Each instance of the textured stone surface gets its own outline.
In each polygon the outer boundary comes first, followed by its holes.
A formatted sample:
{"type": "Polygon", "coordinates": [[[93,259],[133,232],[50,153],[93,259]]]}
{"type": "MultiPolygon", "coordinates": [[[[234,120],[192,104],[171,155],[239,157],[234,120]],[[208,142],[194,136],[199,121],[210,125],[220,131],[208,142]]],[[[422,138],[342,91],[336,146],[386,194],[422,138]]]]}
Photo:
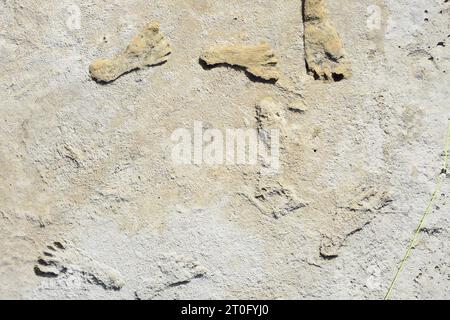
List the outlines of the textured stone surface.
{"type": "MultiPolygon", "coordinates": [[[[450,3],[436,0],[323,0],[328,20],[340,38],[352,69],[352,76],[339,82],[316,80],[307,72],[301,0],[132,0],[126,1],[2,0],[0,8],[0,298],[166,299],[201,298],[269,299],[382,298],[435,187],[435,177],[441,170],[445,134],[450,116],[449,97],[450,48],[449,43],[450,3]],[[281,126],[280,171],[268,173],[263,163],[256,166],[175,165],[171,159],[171,133],[180,127],[192,131],[195,121],[201,121],[204,128],[241,128],[258,130],[281,126]],[[174,52],[163,66],[135,70],[104,86],[92,80],[88,66],[99,57],[115,57],[148,21],[157,21],[174,52]],[[207,49],[225,44],[251,45],[268,42],[278,58],[279,80],[274,84],[250,80],[246,74],[225,68],[204,69],[198,59],[207,49]],[[64,245],[49,257],[44,254],[55,241],[64,245]],[[47,277],[36,274],[35,266],[56,276],[47,277]]],[[[446,179],[392,296],[397,299],[450,298],[448,278],[450,175],[446,179]]],[[[338,65],[326,59],[317,66],[331,73],[338,65]]],[[[320,54],[324,54],[322,40],[316,43],[320,54]]]]}

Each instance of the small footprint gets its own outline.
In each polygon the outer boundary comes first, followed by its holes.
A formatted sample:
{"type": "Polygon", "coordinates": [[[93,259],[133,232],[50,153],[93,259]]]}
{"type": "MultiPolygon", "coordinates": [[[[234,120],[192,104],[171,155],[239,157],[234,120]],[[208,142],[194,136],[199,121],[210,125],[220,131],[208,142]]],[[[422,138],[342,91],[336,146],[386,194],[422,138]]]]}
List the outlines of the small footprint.
{"type": "Polygon", "coordinates": [[[34,267],[34,271],[37,276],[51,278],[63,277],[67,274],[78,276],[83,281],[90,284],[97,285],[106,290],[119,290],[123,287],[124,283],[122,276],[118,271],[108,266],[93,259],[83,251],[79,250],[72,245],[65,241],[54,241],[43,250],[41,255],[37,258],[37,262],[34,267]]]}

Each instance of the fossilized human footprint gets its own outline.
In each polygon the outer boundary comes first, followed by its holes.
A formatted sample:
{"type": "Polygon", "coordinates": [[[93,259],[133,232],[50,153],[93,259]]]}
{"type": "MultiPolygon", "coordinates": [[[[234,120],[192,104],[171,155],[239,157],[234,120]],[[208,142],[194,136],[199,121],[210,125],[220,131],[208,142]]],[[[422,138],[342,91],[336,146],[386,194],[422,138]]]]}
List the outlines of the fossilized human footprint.
{"type": "Polygon", "coordinates": [[[338,81],[351,76],[351,69],[349,61],[346,59],[341,40],[337,31],[330,20],[324,4],[324,0],[303,0],[304,29],[305,55],[308,70],[313,74],[315,78],[331,81],[338,81]]]}
{"type": "Polygon", "coordinates": [[[293,190],[284,186],[279,181],[271,181],[264,184],[261,182],[256,194],[253,202],[262,213],[266,215],[271,216],[276,219],[279,219],[289,214],[307,206],[307,203],[299,199],[293,190]]]}
{"type": "Polygon", "coordinates": [[[66,273],[77,274],[83,281],[100,286],[106,290],[120,290],[124,284],[120,273],[114,269],[91,258],[86,254],[68,243],[64,241],[56,241],[47,246],[42,255],[38,257],[34,270],[37,276],[53,278],[65,275],[66,273]]]}
{"type": "Polygon", "coordinates": [[[246,71],[257,77],[267,81],[275,81],[279,79],[280,75],[276,66],[278,61],[274,53],[269,44],[265,43],[261,43],[256,45],[228,45],[215,47],[210,49],[201,55],[200,60],[210,66],[215,66],[225,64],[244,68],[246,71]]]}
{"type": "Polygon", "coordinates": [[[328,259],[337,257],[340,248],[349,236],[359,231],[366,225],[370,223],[375,217],[376,213],[391,203],[392,199],[388,192],[379,190],[375,187],[361,186],[349,193],[354,196],[349,199],[344,199],[342,204],[339,203],[334,214],[332,230],[326,233],[321,241],[320,252],[321,256],[328,259]]]}
{"type": "Polygon", "coordinates": [[[98,59],[92,62],[89,68],[91,77],[100,82],[110,82],[115,80],[125,73],[133,70],[142,68],[146,66],[154,66],[166,62],[171,52],[171,46],[160,31],[160,25],[156,22],[150,22],[145,27],[138,35],[133,38],[124,52],[111,59],[98,59]]]}
{"type": "Polygon", "coordinates": [[[141,300],[150,300],[162,294],[166,290],[177,287],[187,285],[193,280],[202,278],[207,274],[208,270],[197,262],[191,258],[170,253],[162,256],[160,259],[159,268],[162,273],[153,276],[151,279],[144,279],[139,287],[135,292],[136,299],[141,300]]]}

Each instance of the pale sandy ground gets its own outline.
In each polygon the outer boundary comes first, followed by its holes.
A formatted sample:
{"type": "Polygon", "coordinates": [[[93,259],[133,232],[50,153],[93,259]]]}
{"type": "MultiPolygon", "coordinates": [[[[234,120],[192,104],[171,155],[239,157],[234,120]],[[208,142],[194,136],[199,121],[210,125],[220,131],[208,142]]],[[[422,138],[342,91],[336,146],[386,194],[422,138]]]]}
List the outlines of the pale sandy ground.
{"type": "MultiPolygon", "coordinates": [[[[305,70],[301,0],[157,0],[110,1],[68,0],[32,1],[0,0],[0,298],[178,299],[241,298],[279,299],[382,298],[433,190],[444,158],[443,149],[450,112],[450,3],[443,0],[326,0],[330,17],[339,32],[354,72],[350,79],[332,83],[314,80],[305,70]],[[171,159],[171,133],[178,128],[192,128],[195,121],[202,121],[205,128],[257,128],[255,105],[269,96],[285,110],[281,155],[281,169],[277,176],[261,177],[256,166],[176,166],[171,159]],[[165,65],[129,73],[109,85],[101,85],[91,80],[87,68],[94,59],[118,54],[146,22],[158,20],[174,51],[165,65]],[[278,56],[282,77],[276,85],[252,81],[245,73],[229,68],[204,69],[199,63],[199,56],[212,45],[261,42],[268,41],[278,56]],[[267,183],[283,185],[297,201],[308,204],[277,219],[255,205],[253,194],[267,183]],[[49,244],[55,249],[48,261],[59,266],[57,277],[45,277],[33,268],[49,244]],[[289,105],[305,105],[306,113],[288,111],[289,105]],[[354,210],[360,204],[369,206],[367,210],[354,210]],[[77,7],[80,11],[80,25],[76,24],[77,7]],[[323,257],[325,251],[336,257],[323,257]],[[363,192],[373,190],[366,198],[363,192]]],[[[392,296],[397,299],[449,299],[449,211],[450,176],[446,179],[424,229],[392,296]]]]}

